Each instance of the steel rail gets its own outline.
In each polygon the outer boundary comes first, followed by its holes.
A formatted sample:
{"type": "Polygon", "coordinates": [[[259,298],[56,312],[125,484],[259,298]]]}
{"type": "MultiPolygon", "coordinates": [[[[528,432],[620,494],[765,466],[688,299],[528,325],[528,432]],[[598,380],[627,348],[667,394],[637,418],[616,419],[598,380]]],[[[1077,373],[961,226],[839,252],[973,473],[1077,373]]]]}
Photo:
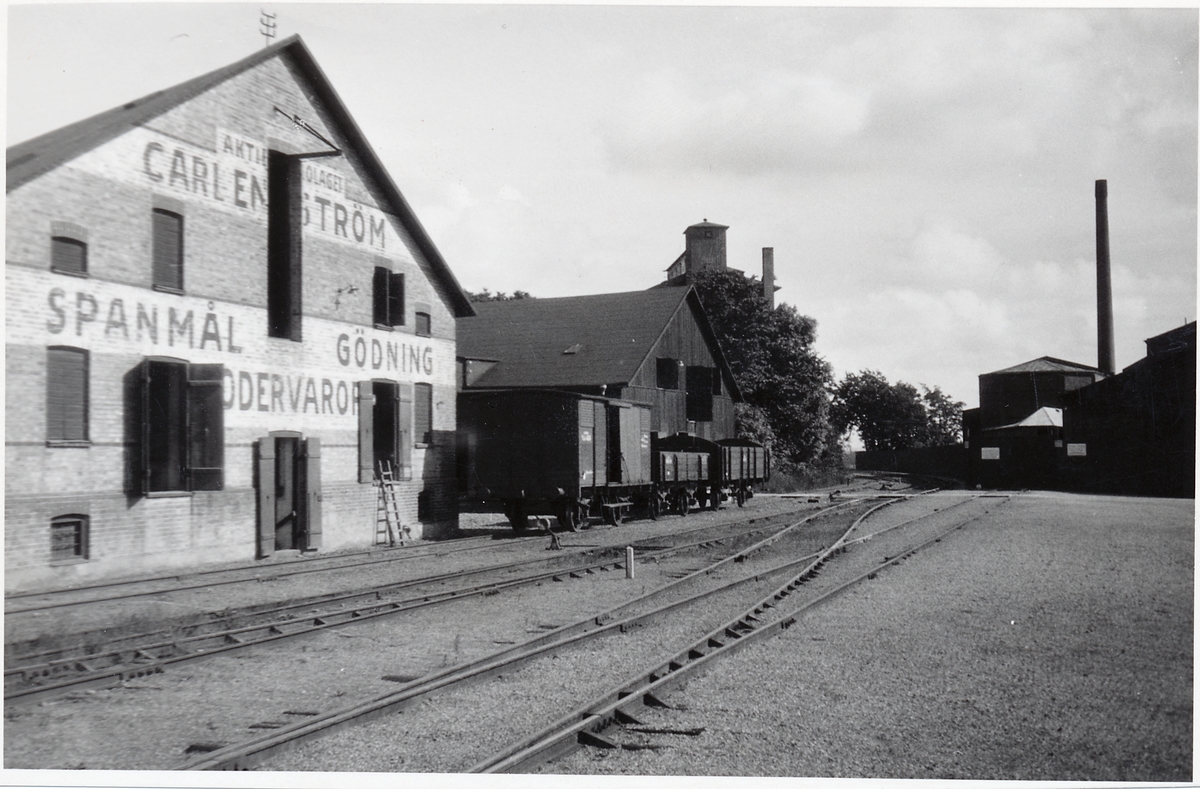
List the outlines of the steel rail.
{"type": "MultiPolygon", "coordinates": [[[[495,571],[500,572],[529,565],[544,564],[564,557],[531,559],[429,576],[346,592],[307,598],[299,601],[223,612],[221,622],[203,622],[180,626],[175,637],[148,644],[141,643],[151,638],[161,638],[172,631],[161,628],[149,632],[128,634],[110,640],[109,644],[125,643],[125,646],[97,649],[94,644],[82,644],[20,655],[15,659],[28,661],[5,669],[6,682],[16,676],[38,678],[60,673],[100,670],[91,666],[98,661],[106,662],[104,669],[126,664],[128,660],[116,660],[114,656],[158,651],[185,643],[198,643],[206,639],[219,639],[228,634],[236,637],[245,632],[282,624],[274,621],[244,626],[233,625],[237,620],[261,619],[271,616],[279,617],[299,609],[311,609],[314,605],[328,606],[365,598],[380,601],[382,596],[408,588],[446,582],[495,571]]],[[[656,548],[644,558],[661,558],[698,547],[707,547],[746,537],[773,527],[766,525],[739,532],[677,545],[656,548]]],[[[523,576],[518,582],[531,583],[560,575],[604,569],[610,562],[602,561],[551,570],[534,576],[523,576]]],[[[403,601],[432,600],[437,596],[462,597],[489,592],[498,582],[493,582],[448,592],[436,592],[403,601]]],[[[303,619],[341,617],[348,615],[346,608],[332,611],[307,611],[303,619]]],[[[713,529],[712,524],[662,536],[675,537],[713,529]]],[[[662,542],[648,538],[632,544],[644,550],[646,542],[662,542]]],[[[155,659],[147,654],[138,657],[143,663],[155,659]]],[[[588,553],[595,549],[582,547],[573,553],[588,553]]],[[[283,621],[283,626],[300,620],[294,617],[283,621]]],[[[759,518],[751,518],[743,523],[753,523],[759,518]]],[[[618,569],[624,567],[618,561],[614,566],[618,569]]],[[[611,545],[599,550],[614,550],[611,545]]]]}
{"type": "MultiPolygon", "coordinates": [[[[775,607],[804,581],[804,574],[783,586],[741,616],[716,629],[666,660],[655,662],[652,667],[564,716],[535,734],[523,739],[471,768],[468,772],[518,772],[564,755],[588,743],[616,747],[597,734],[611,724],[637,722],[631,710],[637,705],[667,706],[657,695],[699,674],[713,663],[748,645],[778,634],[794,625],[800,616],[863,581],[874,577],[884,568],[895,564],[931,544],[937,542],[981,516],[975,516],[952,526],[927,540],[909,548],[828,591],[779,616],[770,624],[762,624],[758,618],[766,609],[775,607]]],[[[845,536],[813,562],[808,572],[816,571],[833,553],[846,548],[845,536]]]]}
{"type": "MultiPolygon", "coordinates": [[[[535,658],[582,641],[626,630],[633,625],[738,585],[761,581],[762,572],[620,620],[613,619],[620,613],[706,574],[727,563],[742,560],[751,553],[776,541],[780,535],[773,535],[718,561],[667,583],[606,611],[560,627],[534,638],[473,660],[450,666],[404,684],[392,691],[206,754],[198,760],[182,763],[177,769],[199,770],[246,769],[305,740],[326,734],[342,726],[366,721],[396,711],[454,686],[464,686],[512,669],[535,658]]],[[[787,532],[859,501],[849,500],[818,511],[784,528],[781,532],[787,532]]],[[[781,572],[811,557],[801,557],[769,572],[781,572]]]]}
{"type": "MultiPolygon", "coordinates": [[[[59,596],[92,590],[196,578],[211,574],[249,573],[248,577],[231,578],[95,598],[49,602],[45,604],[5,610],[5,616],[13,616],[62,608],[138,598],[240,583],[252,583],[313,573],[357,568],[427,557],[431,554],[438,556],[486,548],[493,542],[492,538],[466,538],[481,540],[480,544],[438,551],[443,545],[432,546],[434,550],[417,554],[407,554],[424,546],[410,546],[380,549],[386,551],[406,552],[403,556],[387,557],[369,562],[349,563],[302,569],[281,573],[263,572],[275,567],[338,559],[352,555],[372,555],[377,551],[367,551],[328,557],[294,560],[256,567],[225,568],[104,583],[61,590],[7,594],[4,602],[35,597],[59,596]]],[[[730,523],[706,524],[674,532],[669,536],[677,536],[744,523],[749,524],[761,519],[768,520],[777,516],[768,514],[730,523]]],[[[509,545],[545,537],[545,532],[533,532],[528,536],[514,537],[509,545]]],[[[567,548],[583,550],[607,546],[567,546],[567,548]]],[[[324,597],[309,598],[308,602],[321,603],[324,597]]]]}
{"type": "MultiPolygon", "coordinates": [[[[404,600],[380,600],[383,593],[420,584],[404,582],[379,589],[340,596],[338,601],[362,597],[375,598],[369,605],[310,613],[302,618],[278,619],[161,641],[5,669],[5,702],[26,703],[84,689],[114,687],[130,679],[163,672],[168,665],[205,659],[238,650],[310,635],[335,627],[364,622],[454,600],[497,593],[506,589],[548,580],[561,581],[565,577],[581,577],[599,570],[624,569],[624,556],[578,565],[555,568],[530,575],[448,590],[426,593],[404,600]],[[74,671],[69,678],[47,684],[27,685],[42,678],[74,671]],[[15,688],[18,677],[27,684],[15,688]]],[[[762,527],[722,538],[714,537],[690,543],[662,548],[643,555],[644,560],[660,559],[688,550],[719,545],[766,529],[762,527]]],[[[498,568],[493,567],[434,577],[433,583],[462,578],[498,568]]],[[[268,613],[275,616],[298,607],[309,608],[311,603],[281,607],[268,613]]],[[[499,566],[509,570],[513,564],[544,563],[545,558],[499,566]]],[[[774,535],[755,545],[769,544],[780,536],[774,535]]],[[[742,551],[731,556],[730,561],[747,552],[742,551]]]]}
{"type": "MultiPolygon", "coordinates": [[[[137,598],[242,583],[252,583],[315,573],[359,568],[429,557],[428,551],[420,554],[398,555],[354,563],[349,562],[318,567],[307,567],[282,573],[263,572],[285,563],[253,567],[231,568],[102,584],[51,592],[32,593],[17,595],[5,595],[6,607],[5,616],[13,616],[61,608],[132,599],[137,598]],[[122,594],[76,600],[53,601],[42,605],[8,609],[6,604],[11,600],[39,596],[62,595],[91,590],[146,583],[166,582],[172,579],[192,579],[206,574],[231,573],[237,572],[249,573],[248,577],[217,579],[122,594]]],[[[441,555],[485,548],[492,542],[489,537],[487,542],[448,551],[441,555]]],[[[331,559],[335,557],[323,557],[319,559],[300,559],[289,563],[301,564],[331,559]]],[[[414,550],[414,546],[403,548],[390,548],[385,550],[396,552],[414,550]]]]}

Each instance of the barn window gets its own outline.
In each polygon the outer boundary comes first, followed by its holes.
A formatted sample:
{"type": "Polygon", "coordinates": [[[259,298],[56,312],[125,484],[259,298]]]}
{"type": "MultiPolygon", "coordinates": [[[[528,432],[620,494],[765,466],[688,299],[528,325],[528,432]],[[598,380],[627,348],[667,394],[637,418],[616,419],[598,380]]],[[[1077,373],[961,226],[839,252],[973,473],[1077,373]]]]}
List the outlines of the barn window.
{"type": "Polygon", "coordinates": [[[301,338],[301,247],[300,230],[302,223],[300,160],[277,151],[271,150],[268,161],[268,335],[300,342],[301,338]]]}
{"type": "Polygon", "coordinates": [[[432,385],[425,383],[415,383],[414,388],[414,435],[417,443],[426,444],[431,443],[432,431],[432,385]]]}
{"type": "Polygon", "coordinates": [[[404,309],[404,273],[393,272],[382,266],[376,266],[374,270],[373,305],[375,326],[389,327],[405,324],[404,309]]]}
{"type": "Polygon", "coordinates": [[[388,381],[360,381],[358,385],[359,443],[359,483],[371,483],[385,462],[398,479],[410,479],[412,474],[411,461],[413,422],[413,385],[388,381]]]}
{"type": "Polygon", "coordinates": [[[154,288],[174,292],[183,293],[183,218],[180,214],[163,209],[155,208],[152,214],[152,283],[154,288]]]}
{"type": "Polygon", "coordinates": [[[59,446],[75,446],[88,444],[88,416],[89,356],[88,351],[76,348],[55,346],[47,348],[47,397],[46,404],[47,426],[47,444],[59,446]]]}
{"type": "Polygon", "coordinates": [[[419,311],[415,313],[415,331],[417,335],[427,337],[431,336],[431,317],[429,313],[419,311]]]}
{"type": "Polygon", "coordinates": [[[677,360],[670,358],[658,358],[656,369],[656,384],[659,389],[679,389],[679,372],[681,364],[677,360]]]}
{"type": "Polygon", "coordinates": [[[224,413],[222,385],[224,368],[218,364],[193,364],[173,359],[148,359],[143,362],[141,384],[142,425],[141,458],[142,492],[148,493],[219,490],[223,487],[224,413]]]}
{"type": "Polygon", "coordinates": [[[692,421],[712,421],[713,415],[713,368],[701,366],[687,366],[686,371],[686,404],[687,420],[692,421]]]}
{"type": "Polygon", "coordinates": [[[51,269],[56,272],[78,275],[87,275],[87,243],[78,239],[59,236],[51,238],[51,269]]]}
{"type": "Polygon", "coordinates": [[[88,528],[89,516],[82,514],[71,514],[52,518],[50,526],[50,564],[65,564],[86,561],[88,557],[88,528]]]}
{"type": "Polygon", "coordinates": [[[712,368],[712,394],[719,397],[722,393],[722,376],[719,368],[712,368]]]}

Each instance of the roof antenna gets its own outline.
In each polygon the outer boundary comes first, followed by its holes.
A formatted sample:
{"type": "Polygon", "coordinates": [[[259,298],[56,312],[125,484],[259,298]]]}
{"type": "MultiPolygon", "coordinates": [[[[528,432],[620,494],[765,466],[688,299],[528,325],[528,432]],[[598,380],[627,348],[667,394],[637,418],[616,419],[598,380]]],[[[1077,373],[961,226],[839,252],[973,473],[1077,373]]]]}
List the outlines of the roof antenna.
{"type": "Polygon", "coordinates": [[[276,37],[276,15],[267,13],[265,10],[261,10],[260,23],[260,32],[264,37],[264,47],[270,46],[272,39],[276,37]]]}

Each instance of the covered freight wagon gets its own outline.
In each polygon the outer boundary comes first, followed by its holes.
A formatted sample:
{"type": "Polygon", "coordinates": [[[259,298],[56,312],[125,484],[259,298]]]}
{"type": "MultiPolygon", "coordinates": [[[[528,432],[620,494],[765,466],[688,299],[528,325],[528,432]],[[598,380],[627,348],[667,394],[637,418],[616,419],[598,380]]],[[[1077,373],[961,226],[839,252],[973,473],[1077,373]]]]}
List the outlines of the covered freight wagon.
{"type": "Polygon", "coordinates": [[[650,442],[650,408],[623,401],[554,390],[472,390],[459,394],[460,446],[469,478],[463,481],[470,498],[501,504],[514,529],[524,529],[529,515],[553,515],[564,526],[576,531],[590,515],[602,515],[609,523],[619,523],[630,505],[649,501],[652,478],[650,442]]]}

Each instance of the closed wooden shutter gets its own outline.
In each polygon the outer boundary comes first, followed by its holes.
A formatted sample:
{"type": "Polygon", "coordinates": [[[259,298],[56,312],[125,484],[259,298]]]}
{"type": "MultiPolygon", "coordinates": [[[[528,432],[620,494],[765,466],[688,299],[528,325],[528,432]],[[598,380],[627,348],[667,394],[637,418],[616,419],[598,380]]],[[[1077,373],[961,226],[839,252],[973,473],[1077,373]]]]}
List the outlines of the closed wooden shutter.
{"type": "Polygon", "coordinates": [[[388,310],[390,325],[396,326],[405,324],[405,289],[403,273],[390,273],[388,295],[388,310]]]}
{"type": "Polygon", "coordinates": [[[430,443],[432,438],[432,385],[418,382],[414,387],[414,438],[417,443],[430,443]]]}
{"type": "Polygon", "coordinates": [[[322,542],[322,504],[323,496],[321,486],[320,439],[312,436],[303,443],[300,474],[305,486],[305,522],[306,534],[305,547],[309,550],[321,549],[322,542]]]}
{"type": "Polygon", "coordinates": [[[50,346],[47,351],[47,441],[88,441],[88,351],[80,349],[50,346]]]}
{"type": "Polygon", "coordinates": [[[87,272],[87,244],[79,240],[63,237],[53,237],[51,241],[51,268],[58,271],[83,274],[87,272]]]}
{"type": "Polygon", "coordinates": [[[223,490],[224,408],[222,387],[224,368],[219,364],[193,364],[188,367],[187,396],[187,430],[189,489],[195,491],[223,490]]]}
{"type": "Polygon", "coordinates": [[[373,385],[371,381],[361,381],[356,383],[357,391],[359,430],[359,483],[372,483],[375,477],[374,462],[374,402],[373,385]]]}
{"type": "Polygon", "coordinates": [[[183,216],[161,209],[154,209],[152,216],[153,226],[153,285],[181,292],[183,288],[183,216]]]}
{"type": "Polygon", "coordinates": [[[397,429],[396,461],[398,468],[398,477],[402,479],[412,479],[413,475],[412,458],[414,422],[413,384],[401,383],[399,387],[399,395],[398,412],[396,421],[397,429]]]}
{"type": "Polygon", "coordinates": [[[273,554],[276,539],[275,528],[276,453],[275,438],[267,436],[259,439],[257,455],[258,531],[258,557],[264,558],[273,554]]]}

